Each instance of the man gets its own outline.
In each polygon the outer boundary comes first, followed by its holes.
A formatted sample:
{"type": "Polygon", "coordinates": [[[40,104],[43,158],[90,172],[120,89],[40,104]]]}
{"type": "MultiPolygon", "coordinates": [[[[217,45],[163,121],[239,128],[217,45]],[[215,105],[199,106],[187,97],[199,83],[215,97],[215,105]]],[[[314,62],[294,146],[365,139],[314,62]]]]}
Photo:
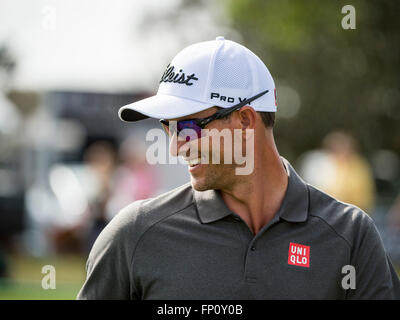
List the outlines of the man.
{"type": "Polygon", "coordinates": [[[274,81],[264,63],[249,49],[219,36],[216,40],[198,43],[185,48],[173,59],[161,78],[157,95],[123,107],[118,112],[123,121],[135,121],[149,117],[160,119],[170,137],[170,152],[187,160],[191,178],[191,182],[155,198],[136,202],[123,209],[105,228],[94,245],[87,261],[87,279],[78,295],[78,299],[352,299],[384,299],[399,298],[399,279],[384,249],[378,233],[371,219],[357,207],[337,201],[304,182],[285,159],[280,157],[275,145],[272,128],[276,106],[274,81]],[[249,171],[240,172],[247,164],[223,158],[227,152],[250,159],[249,171]],[[217,134],[225,130],[231,133],[232,140],[217,134]],[[221,145],[209,143],[216,140],[225,140],[221,145]],[[220,161],[212,161],[217,154],[220,161]],[[246,147],[237,151],[240,144],[246,147]]]}

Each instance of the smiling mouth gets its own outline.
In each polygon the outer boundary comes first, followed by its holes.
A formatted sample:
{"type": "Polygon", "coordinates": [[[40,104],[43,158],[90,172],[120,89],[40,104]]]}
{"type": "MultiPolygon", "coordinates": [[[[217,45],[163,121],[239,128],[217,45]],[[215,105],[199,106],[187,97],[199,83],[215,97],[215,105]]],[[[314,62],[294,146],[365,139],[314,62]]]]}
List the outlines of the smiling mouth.
{"type": "Polygon", "coordinates": [[[200,164],[201,163],[201,159],[199,158],[195,159],[193,159],[188,161],[189,168],[190,167],[194,167],[200,164]]]}

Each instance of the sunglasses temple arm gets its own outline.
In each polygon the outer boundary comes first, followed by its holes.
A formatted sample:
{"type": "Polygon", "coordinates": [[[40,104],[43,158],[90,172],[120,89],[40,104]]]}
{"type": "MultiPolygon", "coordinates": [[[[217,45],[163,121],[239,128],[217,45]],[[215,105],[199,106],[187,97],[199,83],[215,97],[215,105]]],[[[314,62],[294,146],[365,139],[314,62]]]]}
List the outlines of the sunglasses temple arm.
{"type": "Polygon", "coordinates": [[[226,109],[222,109],[224,110],[218,115],[218,118],[222,118],[227,115],[232,111],[240,108],[255,100],[268,92],[270,90],[266,90],[262,92],[253,97],[244,100],[238,104],[226,109]]]}

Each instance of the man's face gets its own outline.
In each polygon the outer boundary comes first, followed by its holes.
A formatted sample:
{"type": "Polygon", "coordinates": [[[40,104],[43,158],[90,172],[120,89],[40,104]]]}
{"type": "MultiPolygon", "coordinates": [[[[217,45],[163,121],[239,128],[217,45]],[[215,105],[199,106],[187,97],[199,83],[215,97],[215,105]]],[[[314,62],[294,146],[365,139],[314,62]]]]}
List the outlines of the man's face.
{"type": "MultiPolygon", "coordinates": [[[[171,137],[170,144],[170,153],[175,156],[182,156],[188,163],[188,169],[191,177],[191,181],[193,188],[199,191],[203,191],[211,189],[227,189],[235,183],[239,177],[235,173],[236,164],[233,158],[233,153],[234,137],[233,132],[234,126],[229,116],[227,119],[214,120],[205,127],[209,131],[200,138],[186,142],[183,136],[179,137],[175,134],[171,137]],[[230,134],[231,139],[221,138],[222,134],[229,136],[230,134]],[[225,160],[224,154],[230,155],[225,160]]],[[[190,119],[205,118],[212,115],[218,110],[215,106],[206,110],[181,118],[170,120],[171,121],[178,121],[190,119]]]]}

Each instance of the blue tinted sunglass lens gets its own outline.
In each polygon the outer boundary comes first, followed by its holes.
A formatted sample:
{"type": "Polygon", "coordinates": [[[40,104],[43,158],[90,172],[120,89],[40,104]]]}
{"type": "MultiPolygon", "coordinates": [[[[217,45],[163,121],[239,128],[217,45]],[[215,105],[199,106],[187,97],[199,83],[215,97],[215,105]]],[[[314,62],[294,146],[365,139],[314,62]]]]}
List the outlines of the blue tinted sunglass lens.
{"type": "Polygon", "coordinates": [[[200,138],[201,136],[201,127],[198,126],[195,121],[191,120],[186,120],[188,121],[178,121],[177,126],[178,132],[181,137],[185,137],[186,141],[194,140],[200,138]]]}

